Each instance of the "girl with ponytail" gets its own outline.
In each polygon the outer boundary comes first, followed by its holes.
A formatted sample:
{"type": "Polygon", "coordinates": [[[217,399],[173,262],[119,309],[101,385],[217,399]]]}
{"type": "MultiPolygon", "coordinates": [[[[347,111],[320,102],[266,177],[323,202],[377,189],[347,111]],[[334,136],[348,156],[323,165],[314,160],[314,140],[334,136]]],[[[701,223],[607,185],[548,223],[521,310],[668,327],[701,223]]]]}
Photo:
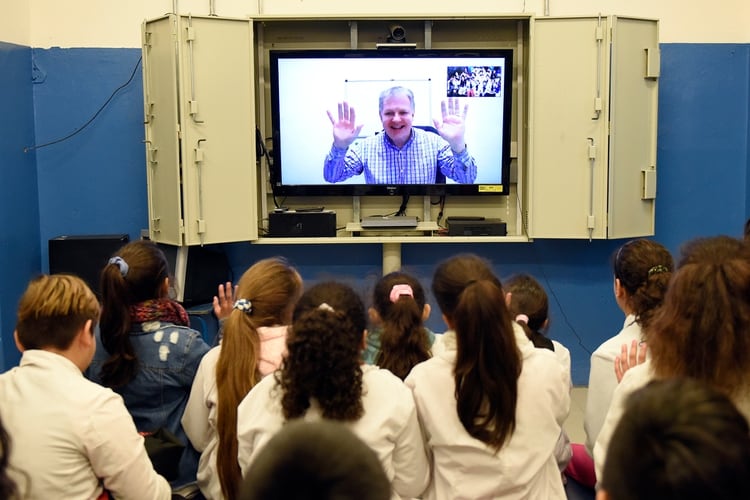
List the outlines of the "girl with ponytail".
{"type": "Polygon", "coordinates": [[[311,420],[328,419],[342,422],[376,452],[393,487],[395,498],[419,496],[427,485],[429,469],[413,400],[409,391],[398,378],[388,371],[361,362],[365,340],[367,319],[363,303],[354,290],[342,283],[326,282],[312,287],[303,295],[295,308],[292,327],[287,345],[288,353],[277,373],[260,381],[239,406],[237,413],[240,467],[246,474],[258,452],[286,423],[297,419],[311,420]]]}
{"type": "Polygon", "coordinates": [[[195,482],[198,454],[190,445],[180,422],[197,368],[204,354],[209,350],[200,333],[190,328],[188,315],[182,306],[168,297],[170,271],[165,255],[154,242],[138,240],[127,244],[112,257],[102,271],[100,281],[102,310],[95,356],[86,374],[90,379],[119,393],[140,432],[150,433],[164,428],[173,434],[186,446],[179,464],[178,476],[171,484],[176,487],[195,482]]]}
{"type": "MultiPolygon", "coordinates": [[[[618,380],[615,370],[615,364],[622,351],[622,346],[645,340],[644,332],[662,303],[674,269],[674,262],[671,254],[664,246],[655,241],[644,239],[634,239],[620,246],[612,258],[613,288],[615,300],[625,316],[623,327],[618,333],[601,344],[592,354],[584,422],[584,429],[586,433],[586,447],[589,454],[593,453],[593,448],[608,411],[618,380]]],[[[579,476],[573,476],[590,486],[594,486],[592,479],[586,480],[579,476]]]]}
{"type": "Polygon", "coordinates": [[[372,362],[381,368],[389,370],[403,380],[408,374],[413,366],[431,357],[430,349],[435,339],[434,333],[424,327],[423,323],[430,315],[430,305],[426,303],[424,290],[418,280],[404,272],[393,272],[384,276],[376,283],[373,293],[373,307],[369,309],[369,316],[372,324],[377,326],[375,330],[367,334],[367,347],[363,356],[366,362],[372,362]]]}
{"type": "Polygon", "coordinates": [[[238,497],[238,489],[241,478],[237,457],[237,407],[244,397],[261,379],[279,367],[286,349],[287,330],[294,306],[302,291],[302,280],[299,274],[284,258],[261,259],[244,273],[234,291],[230,282],[219,288],[219,297],[214,299],[214,310],[224,321],[220,345],[212,349],[201,362],[182,421],[189,438],[197,450],[202,452],[197,476],[200,490],[207,499],[234,499],[238,497]]]}
{"type": "Polygon", "coordinates": [[[423,499],[474,498],[541,498],[562,500],[566,498],[554,453],[556,444],[569,409],[569,380],[551,350],[535,348],[519,325],[512,321],[500,281],[493,273],[488,263],[476,255],[463,254],[440,263],[433,277],[432,290],[449,329],[443,336],[443,351],[413,368],[405,383],[412,389],[424,435],[428,437],[427,447],[431,452],[433,477],[423,499]]]}

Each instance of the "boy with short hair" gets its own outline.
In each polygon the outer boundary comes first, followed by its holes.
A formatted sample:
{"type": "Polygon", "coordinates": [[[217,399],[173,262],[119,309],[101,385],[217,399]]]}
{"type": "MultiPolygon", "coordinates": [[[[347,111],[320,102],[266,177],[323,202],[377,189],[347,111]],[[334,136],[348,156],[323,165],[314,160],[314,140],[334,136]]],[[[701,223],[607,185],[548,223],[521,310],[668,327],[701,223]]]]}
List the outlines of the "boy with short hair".
{"type": "Polygon", "coordinates": [[[9,471],[24,498],[96,498],[108,492],[117,498],[150,499],[171,499],[171,490],[166,480],[155,472],[131,417],[119,395],[84,378],[82,373],[92,361],[96,345],[94,331],[99,315],[99,305],[93,293],[81,279],[67,275],[43,275],[30,282],[19,303],[17,323],[14,338],[22,356],[19,366],[0,375],[0,414],[5,427],[15,442],[9,461],[9,471]]]}

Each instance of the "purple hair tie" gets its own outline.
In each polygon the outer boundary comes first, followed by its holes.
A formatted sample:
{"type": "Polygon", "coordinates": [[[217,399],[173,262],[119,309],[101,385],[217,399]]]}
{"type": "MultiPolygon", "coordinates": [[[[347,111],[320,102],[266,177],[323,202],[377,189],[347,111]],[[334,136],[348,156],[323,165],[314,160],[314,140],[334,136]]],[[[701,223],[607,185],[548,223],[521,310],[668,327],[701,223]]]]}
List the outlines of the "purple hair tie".
{"type": "Polygon", "coordinates": [[[117,265],[119,269],[120,273],[123,278],[127,276],[129,269],[129,267],[125,260],[118,256],[116,256],[109,259],[108,264],[113,265],[117,265]]]}

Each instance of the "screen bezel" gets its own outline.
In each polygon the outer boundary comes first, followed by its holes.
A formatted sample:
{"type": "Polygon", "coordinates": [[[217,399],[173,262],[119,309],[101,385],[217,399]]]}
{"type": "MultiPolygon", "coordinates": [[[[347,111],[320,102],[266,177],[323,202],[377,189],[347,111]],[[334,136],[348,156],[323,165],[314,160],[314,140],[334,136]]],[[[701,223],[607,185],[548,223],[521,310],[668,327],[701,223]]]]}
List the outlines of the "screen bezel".
{"type": "MultiPolygon", "coordinates": [[[[272,132],[272,145],[270,171],[270,183],[274,195],[285,196],[330,196],[407,195],[508,195],[510,191],[510,142],[512,111],[513,49],[439,49],[435,50],[413,49],[385,50],[367,49],[318,49],[314,50],[269,50],[272,132]],[[455,183],[431,184],[282,184],[283,159],[281,155],[283,138],[280,131],[280,105],[278,64],[280,59],[350,58],[486,58],[503,58],[505,62],[505,74],[502,81],[503,93],[503,103],[502,140],[500,145],[501,177],[499,184],[459,184],[455,183]]],[[[321,170],[324,158],[320,158],[321,170]]]]}

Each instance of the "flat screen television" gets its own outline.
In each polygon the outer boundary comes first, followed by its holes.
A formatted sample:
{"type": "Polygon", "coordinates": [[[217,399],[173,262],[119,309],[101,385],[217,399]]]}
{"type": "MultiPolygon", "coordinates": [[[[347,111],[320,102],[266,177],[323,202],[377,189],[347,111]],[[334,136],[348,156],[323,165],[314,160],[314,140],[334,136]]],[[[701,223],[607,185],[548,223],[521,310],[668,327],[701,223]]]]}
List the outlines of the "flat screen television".
{"type": "MultiPolygon", "coordinates": [[[[364,195],[508,195],[509,187],[513,49],[364,50],[273,50],[269,51],[273,150],[269,174],[274,195],[295,196],[364,195]],[[381,180],[366,179],[366,172],[333,182],[324,178],[324,164],[333,147],[333,121],[337,118],[339,105],[344,102],[356,111],[356,126],[362,125],[352,145],[338,150],[341,157],[360,141],[388,139],[379,109],[382,91],[394,87],[407,87],[413,94],[412,127],[436,136],[420,140],[443,141],[435,127],[445,123],[442,107],[457,109],[463,123],[465,148],[476,168],[476,175],[459,179],[443,176],[439,165],[440,151],[435,157],[434,148],[415,150],[415,155],[438,166],[434,178],[413,182],[381,177],[381,180]]],[[[379,168],[390,168],[391,155],[387,158],[370,147],[367,160],[361,158],[365,145],[357,149],[357,161],[381,162],[379,168]]],[[[442,154],[453,149],[442,142],[442,154]]]]}

